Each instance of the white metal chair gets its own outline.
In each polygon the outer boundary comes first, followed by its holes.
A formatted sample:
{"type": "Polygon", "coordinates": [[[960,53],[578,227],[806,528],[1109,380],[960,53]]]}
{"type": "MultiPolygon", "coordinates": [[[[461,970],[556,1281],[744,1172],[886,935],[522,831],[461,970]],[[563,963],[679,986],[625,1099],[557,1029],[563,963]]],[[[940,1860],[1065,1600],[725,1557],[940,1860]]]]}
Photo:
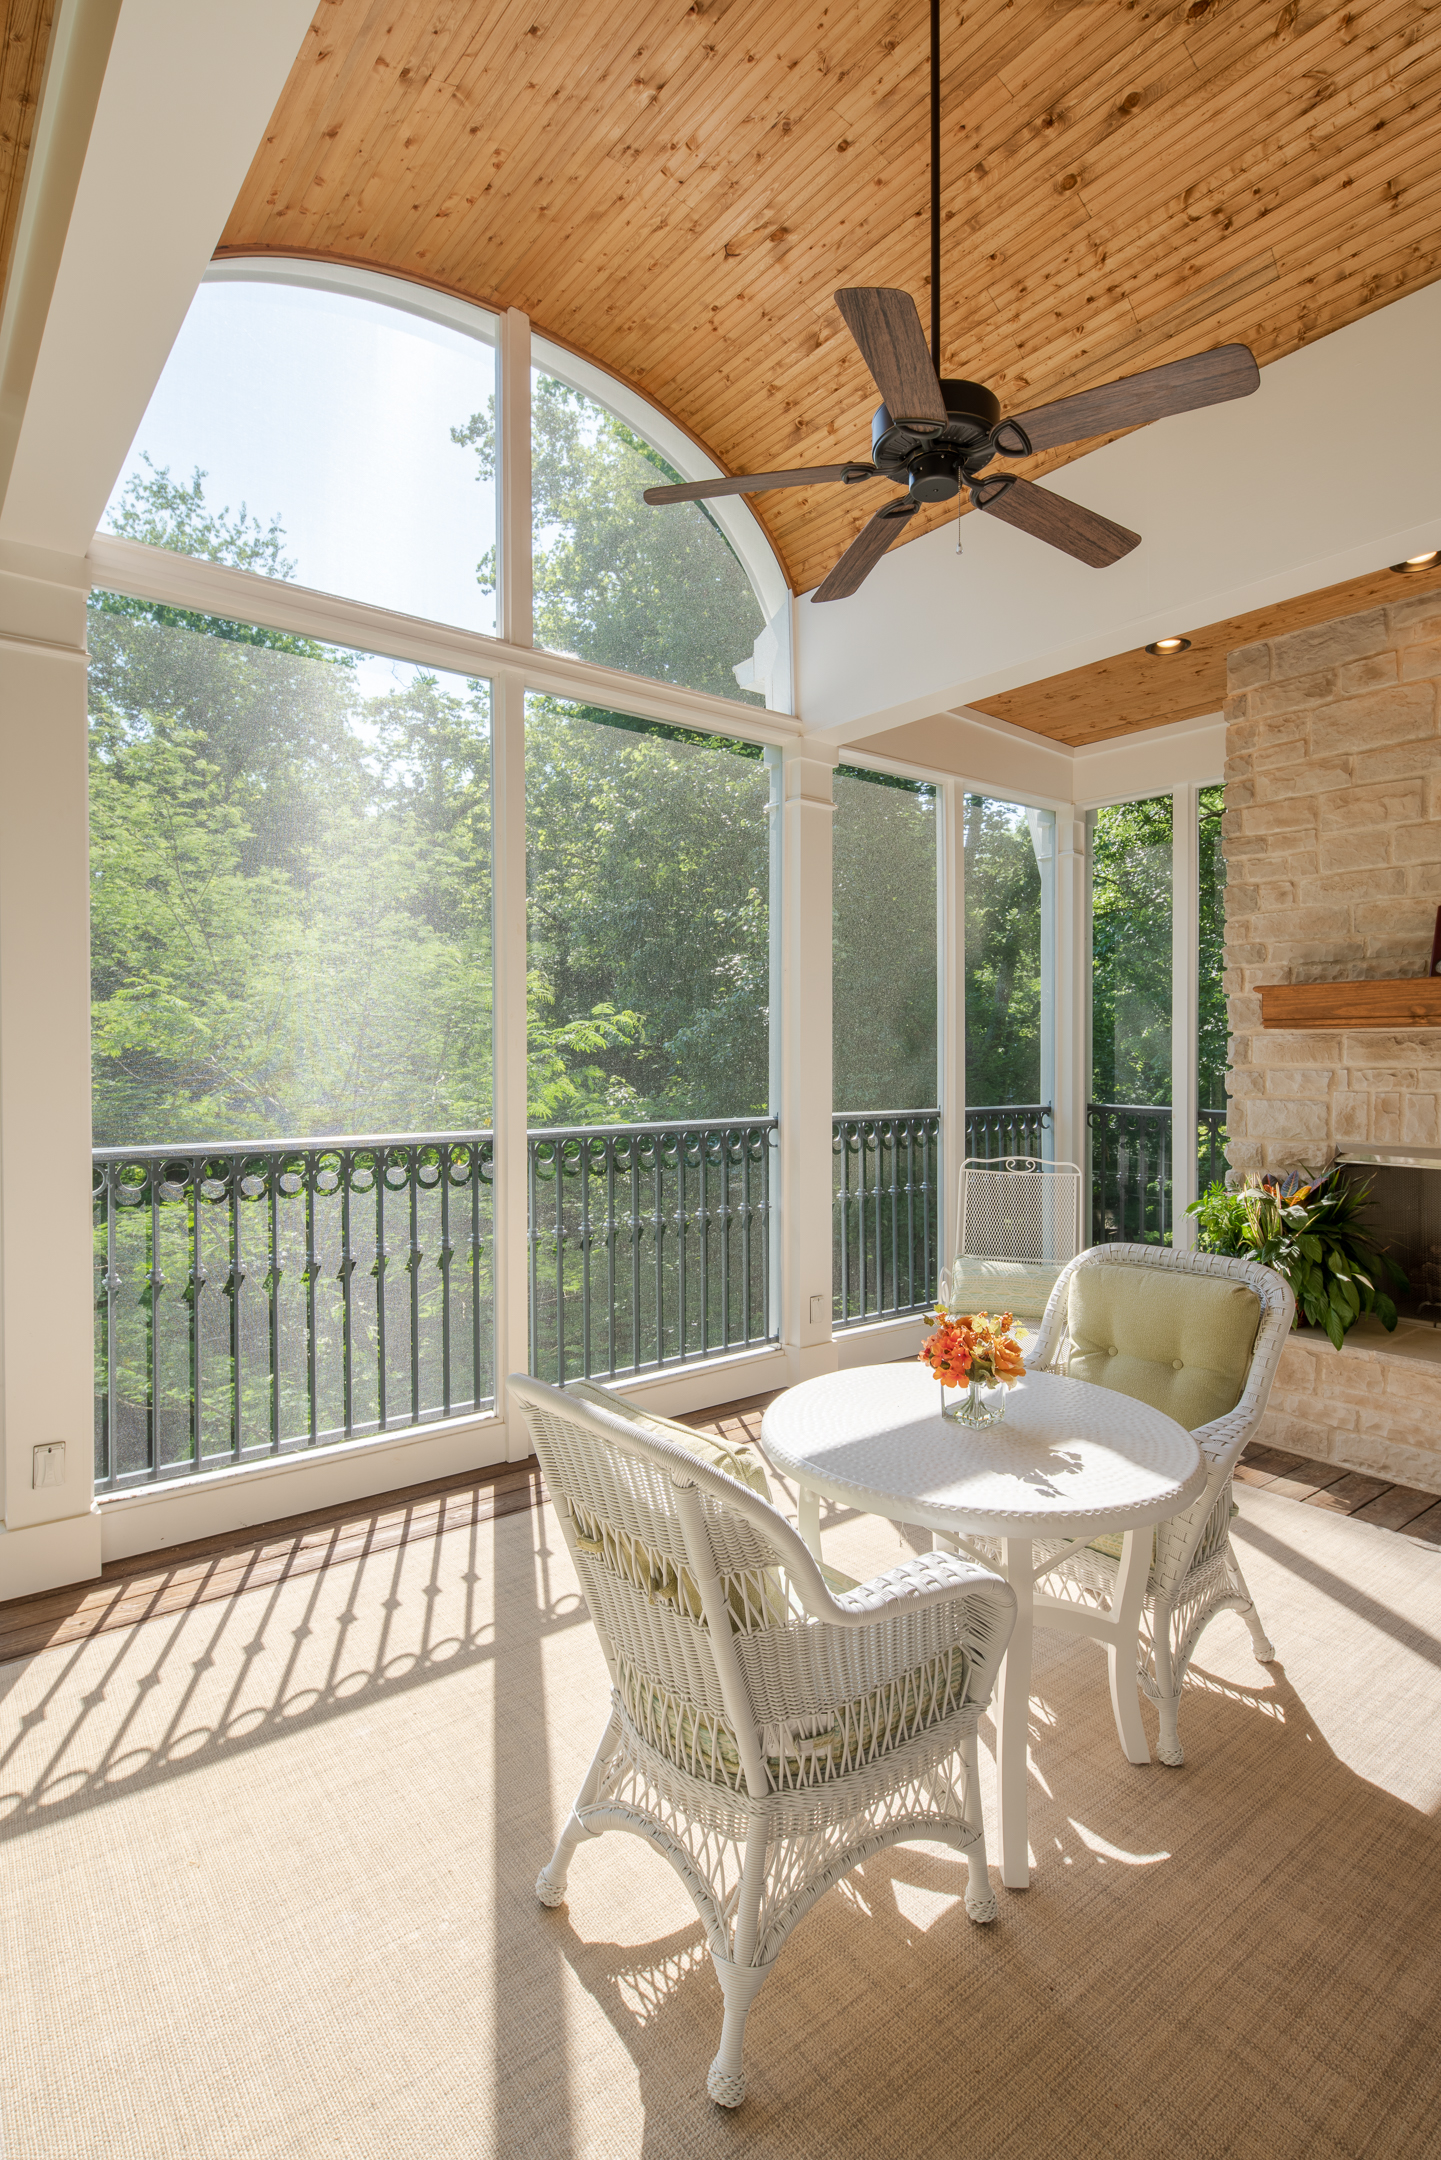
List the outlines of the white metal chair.
{"type": "Polygon", "coordinates": [[[1156,1704],[1160,1725],[1157,1754],[1167,1766],[1184,1762],[1177,1717],[1185,1674],[1203,1629],[1220,1611],[1235,1610],[1245,1619],[1259,1661],[1275,1657],[1235,1557],[1230,1538],[1233,1468],[1264,1412],[1294,1314],[1294,1295],[1281,1275],[1243,1260],[1150,1246],[1116,1244],[1092,1248],[1073,1260],[1056,1283],[1037,1337],[1025,1352],[1027,1366],[1066,1374],[1146,1400],[1192,1431],[1210,1471],[1204,1492],[1188,1509],[1147,1533],[1097,1540],[1079,1549],[1059,1546],[1046,1579],[1051,1589],[1035,1600],[1035,1619],[1099,1640],[1107,1646],[1113,1708],[1123,1751],[1135,1763],[1151,1760],[1135,1688],[1156,1704]]]}
{"type": "Polygon", "coordinates": [[[835,1598],[799,1536],[759,1492],[691,1451],[698,1437],[523,1377],[511,1377],[611,1672],[611,1706],[600,1744],[536,1894],[549,1907],[562,1903],[571,1857],[581,1837],[620,1828],[647,1838],[677,1871],[702,1918],[725,2003],[721,2042],[707,2079],[711,2098],[732,2108],[745,2096],[742,2047],[746,2017],[790,1930],[827,1888],[878,1849],[907,1840],[942,1840],[968,1855],[967,1911],[976,1922],[995,1918],[977,1785],[977,1726],[1015,1620],[1011,1588],[982,1567],[947,1553],[928,1554],[835,1598]]]}
{"type": "Polygon", "coordinates": [[[969,1158],[960,1172],[957,1255],[949,1276],[951,1303],[975,1310],[1010,1311],[1020,1319],[1040,1319],[1062,1268],[1081,1248],[1081,1172],[1075,1164],[1027,1157],[969,1158]]]}

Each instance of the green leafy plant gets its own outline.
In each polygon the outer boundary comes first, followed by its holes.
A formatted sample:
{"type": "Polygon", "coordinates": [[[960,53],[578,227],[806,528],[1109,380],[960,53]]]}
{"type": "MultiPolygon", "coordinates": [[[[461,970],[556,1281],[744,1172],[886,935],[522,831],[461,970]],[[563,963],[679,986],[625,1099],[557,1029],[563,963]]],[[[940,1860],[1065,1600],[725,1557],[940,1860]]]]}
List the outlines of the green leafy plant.
{"type": "Polygon", "coordinates": [[[1363,1313],[1373,1313],[1393,1332],[1398,1318],[1394,1299],[1378,1285],[1383,1277],[1400,1290],[1410,1287],[1405,1273],[1380,1247],[1360,1220],[1369,1203],[1371,1186],[1350,1181],[1334,1166],[1324,1172],[1248,1178],[1238,1191],[1215,1184],[1186,1210],[1196,1217],[1201,1250],[1243,1257],[1275,1269],[1290,1283],[1297,1301],[1297,1317],[1324,1329],[1338,1351],[1346,1334],[1363,1313]]]}

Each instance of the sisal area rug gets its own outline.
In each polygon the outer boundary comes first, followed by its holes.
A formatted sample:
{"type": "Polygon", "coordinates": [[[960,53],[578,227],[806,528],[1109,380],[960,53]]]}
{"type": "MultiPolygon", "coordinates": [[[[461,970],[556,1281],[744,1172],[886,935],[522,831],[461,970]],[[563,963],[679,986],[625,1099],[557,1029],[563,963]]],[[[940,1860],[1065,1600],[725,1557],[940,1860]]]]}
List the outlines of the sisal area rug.
{"type": "MultiPolygon", "coordinates": [[[[819,1905],[793,1936],[749,2023],[747,2104],[726,2117],[703,2094],[721,2002],[690,1904],[669,1869],[637,1841],[612,1835],[576,1855],[568,1908],[542,1912],[531,1889],[603,1723],[604,1668],[548,1511],[487,1521],[0,1668],[1,2152],[6,2160],[491,2160],[708,2160],[717,2157],[1207,2160],[1422,2160],[1441,2151],[1441,1554],[1365,1524],[1247,1489],[1236,1544],[1282,1661],[1261,1669],[1233,1615],[1212,1626],[1183,1713],[1184,1769],[1129,1767],[1114,1740],[1101,1653],[1038,1635],[1033,1702],[1032,1889],[1001,1896],[997,1925],[973,1928],[960,1901],[964,1868],[941,1848],[902,1848],[873,1860],[819,1905]]],[[[827,1554],[856,1573],[895,1564],[896,1530],[833,1516],[827,1554]]]]}

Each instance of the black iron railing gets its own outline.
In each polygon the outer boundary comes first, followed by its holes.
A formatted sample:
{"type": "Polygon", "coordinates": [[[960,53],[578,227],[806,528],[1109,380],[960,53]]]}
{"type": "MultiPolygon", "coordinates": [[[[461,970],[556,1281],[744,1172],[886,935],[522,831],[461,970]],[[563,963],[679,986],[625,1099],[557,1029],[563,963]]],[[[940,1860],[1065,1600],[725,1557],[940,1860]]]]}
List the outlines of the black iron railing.
{"type": "Polygon", "coordinates": [[[833,1122],[833,1323],[839,1327],[922,1308],[935,1295],[942,1205],[940,1186],[940,1114],[937,1110],[834,1117],[833,1122]]]}
{"type": "Polygon", "coordinates": [[[492,1138],[490,1133],[261,1142],[243,1148],[99,1148],[92,1158],[96,1271],[96,1484],[104,1490],[174,1478],[487,1407],[494,1401],[492,1138]]]}
{"type": "Polygon", "coordinates": [[[1228,1167],[1224,1151],[1227,1134],[1227,1111],[1203,1109],[1198,1112],[1197,1157],[1197,1193],[1204,1193],[1212,1184],[1224,1182],[1228,1167]]]}
{"type": "Polygon", "coordinates": [[[776,1119],[755,1117],[728,1120],[535,1130],[529,1134],[530,1333],[532,1373],[549,1380],[640,1372],[774,1339],[769,1253],[776,1119]]]}
{"type": "Polygon", "coordinates": [[[1091,1242],[1170,1243],[1172,1229],[1172,1114],[1169,1106],[1141,1106],[1092,1103],[1086,1108],[1091,1147],[1092,1219],[1091,1242]]]}
{"type": "Polygon", "coordinates": [[[1028,1156],[1040,1159],[1046,1155],[1045,1137],[1051,1126],[1053,1107],[1049,1104],[1017,1104],[1010,1105],[968,1106],[966,1112],[965,1141],[967,1157],[991,1160],[1028,1156]]]}

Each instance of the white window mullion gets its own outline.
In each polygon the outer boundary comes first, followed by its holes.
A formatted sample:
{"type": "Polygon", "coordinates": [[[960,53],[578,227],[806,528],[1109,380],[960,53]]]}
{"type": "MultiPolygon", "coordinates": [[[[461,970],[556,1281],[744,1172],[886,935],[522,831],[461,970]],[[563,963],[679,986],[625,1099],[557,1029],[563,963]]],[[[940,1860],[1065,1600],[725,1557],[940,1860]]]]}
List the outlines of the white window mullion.
{"type": "Polygon", "coordinates": [[[511,308],[500,320],[497,433],[499,448],[498,573],[498,629],[502,638],[513,645],[530,646],[533,642],[530,323],[525,313],[511,308]]]}
{"type": "MultiPolygon", "coordinates": [[[[494,1139],[494,1272],[498,1410],[506,1406],[507,1375],[529,1370],[529,1241],[527,1099],[525,684],[520,673],[504,669],[493,679],[494,1139]]],[[[514,1460],[529,1454],[529,1443],[523,1419],[507,1407],[507,1454],[514,1460]]]]}
{"type": "Polygon", "coordinates": [[[804,741],[784,748],[782,770],[782,898],[780,1011],[770,1022],[780,1029],[779,1176],[781,1331],[794,1381],[834,1368],[832,1305],[833,1255],[833,1019],[832,1004],[834,768],[839,754],[833,746],[804,741]]]}
{"type": "Polygon", "coordinates": [[[959,1172],[966,1155],[964,784],[951,779],[938,783],[939,811],[937,896],[938,1032],[937,1038],[938,1096],[940,1119],[939,1269],[949,1268],[959,1246],[959,1172]]]}

